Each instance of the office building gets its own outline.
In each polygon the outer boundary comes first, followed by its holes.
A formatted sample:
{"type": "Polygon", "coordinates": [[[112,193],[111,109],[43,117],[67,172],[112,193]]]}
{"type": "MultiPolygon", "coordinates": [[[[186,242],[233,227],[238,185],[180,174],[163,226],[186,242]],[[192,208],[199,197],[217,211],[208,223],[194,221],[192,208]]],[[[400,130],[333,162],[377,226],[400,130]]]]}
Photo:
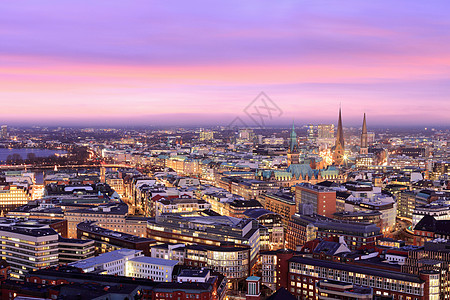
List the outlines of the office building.
{"type": "Polygon", "coordinates": [[[183,217],[179,215],[162,215],[154,219],[150,219],[147,224],[147,235],[162,243],[183,243],[187,245],[195,244],[202,245],[219,246],[225,242],[230,242],[239,245],[245,245],[250,246],[251,251],[250,256],[252,266],[256,262],[258,254],[260,250],[260,242],[259,225],[256,220],[246,219],[241,219],[224,216],[201,216],[183,217]]]}
{"type": "Polygon", "coordinates": [[[331,218],[336,211],[336,191],[332,189],[323,186],[317,185],[312,185],[308,183],[303,183],[295,186],[295,197],[296,203],[299,208],[299,211],[312,211],[312,213],[322,215],[331,218]]]}
{"type": "Polygon", "coordinates": [[[187,213],[197,211],[205,210],[211,208],[211,204],[204,200],[188,197],[181,198],[172,198],[162,199],[154,203],[155,205],[156,216],[167,213],[187,213]]]}
{"type": "Polygon", "coordinates": [[[60,235],[58,242],[58,258],[60,264],[66,264],[89,258],[94,256],[95,252],[94,241],[90,240],[75,239],[71,239],[63,238],[60,235]]]}
{"type": "Polygon", "coordinates": [[[143,256],[142,250],[122,249],[99,255],[85,260],[81,260],[70,264],[71,266],[82,269],[83,272],[110,275],[115,275],[140,278],[146,278],[162,282],[172,282],[172,277],[173,267],[178,264],[178,261],[143,256]]]}
{"type": "Polygon", "coordinates": [[[272,212],[263,208],[256,208],[245,211],[244,215],[245,217],[257,220],[260,225],[260,251],[276,250],[284,248],[285,244],[283,221],[281,215],[272,212]]]}
{"type": "Polygon", "coordinates": [[[191,267],[200,267],[209,268],[226,276],[233,285],[237,286],[237,283],[242,281],[250,275],[252,267],[250,258],[251,254],[251,250],[249,246],[238,246],[225,243],[220,246],[188,245],[185,248],[185,258],[184,265],[191,267]]]}
{"type": "Polygon", "coordinates": [[[289,221],[292,215],[296,214],[298,207],[295,201],[294,194],[289,192],[280,192],[274,193],[266,193],[258,197],[258,199],[266,210],[274,212],[282,217],[282,223],[284,228],[287,229],[289,221]]]}
{"type": "Polygon", "coordinates": [[[57,232],[48,226],[20,224],[9,221],[0,223],[0,236],[2,253],[1,258],[7,262],[10,266],[10,277],[17,279],[23,279],[27,272],[50,266],[58,265],[58,250],[59,236],[57,232]]]}
{"type": "Polygon", "coordinates": [[[70,210],[64,213],[64,217],[68,223],[68,238],[77,238],[77,225],[82,222],[89,221],[95,221],[97,225],[103,228],[142,237],[146,237],[146,219],[137,217],[128,217],[128,205],[121,202],[114,202],[94,207],[70,210]]]}
{"type": "MultiPolygon", "coordinates": [[[[42,289],[48,289],[57,288],[57,286],[67,287],[81,287],[79,293],[72,293],[72,297],[80,297],[77,295],[89,295],[90,298],[95,289],[91,289],[91,294],[87,294],[83,292],[83,287],[90,286],[103,288],[103,293],[98,295],[110,299],[127,299],[124,295],[125,291],[129,291],[130,299],[137,297],[144,300],[163,300],[172,299],[189,300],[193,299],[208,300],[221,300],[225,299],[227,288],[227,280],[222,274],[212,273],[206,282],[160,282],[145,278],[130,277],[115,275],[106,275],[95,273],[86,273],[78,268],[71,266],[60,266],[51,268],[34,271],[27,275],[25,284],[34,284],[34,288],[38,286],[42,289]],[[131,290],[137,289],[140,292],[132,293],[131,290]],[[122,292],[119,295],[115,292],[122,292]],[[111,295],[107,291],[112,291],[111,295]]],[[[7,294],[19,291],[24,285],[15,286],[7,289],[7,294]]],[[[43,296],[51,299],[48,293],[43,296]]],[[[58,293],[52,295],[58,296],[58,293]]]]}
{"type": "Polygon", "coordinates": [[[31,200],[31,194],[28,188],[28,186],[5,183],[0,185],[0,210],[5,214],[11,210],[26,204],[31,200]]]}
{"type": "Polygon", "coordinates": [[[7,125],[2,125],[1,127],[0,138],[4,140],[7,139],[8,139],[8,134],[7,125]]]}
{"type": "MultiPolygon", "coordinates": [[[[439,299],[439,282],[440,274],[435,271],[423,271],[418,275],[399,272],[385,269],[381,269],[376,265],[369,266],[352,264],[313,258],[307,257],[295,256],[289,260],[289,283],[288,290],[296,297],[319,299],[323,291],[320,287],[324,280],[331,280],[371,288],[375,297],[388,296],[393,297],[393,299],[439,299]]],[[[331,288],[331,286],[325,284],[324,287],[331,288]]]]}
{"type": "Polygon", "coordinates": [[[97,226],[95,221],[85,221],[77,224],[77,238],[83,240],[91,240],[95,249],[95,253],[98,255],[104,253],[122,249],[123,248],[143,251],[143,254],[149,256],[150,254],[150,247],[156,244],[156,240],[107,229],[97,226]]]}
{"type": "Polygon", "coordinates": [[[186,245],[184,244],[176,244],[166,243],[164,244],[160,244],[152,246],[150,250],[150,255],[151,257],[160,258],[179,261],[182,264],[184,264],[185,254],[185,249],[186,245]]]}
{"type": "Polygon", "coordinates": [[[352,283],[350,283],[334,280],[325,279],[317,282],[318,295],[317,295],[319,300],[337,299],[354,300],[373,300],[373,293],[371,287],[365,287],[357,286],[352,283]]]}
{"type": "Polygon", "coordinates": [[[334,137],[334,124],[319,124],[317,127],[317,133],[318,140],[329,139],[333,139],[334,137]]]}
{"type": "Polygon", "coordinates": [[[287,248],[289,249],[296,250],[298,246],[302,246],[307,242],[319,238],[333,238],[342,236],[350,249],[353,250],[368,246],[376,245],[377,240],[381,238],[382,236],[380,228],[374,224],[354,222],[339,221],[321,216],[317,215],[306,215],[294,214],[289,222],[288,229],[286,235],[287,248]]]}
{"type": "Polygon", "coordinates": [[[413,213],[416,205],[415,204],[416,195],[417,194],[412,191],[408,191],[406,190],[399,193],[397,199],[398,199],[397,208],[397,217],[410,221],[412,221],[413,217],[413,213]]]}

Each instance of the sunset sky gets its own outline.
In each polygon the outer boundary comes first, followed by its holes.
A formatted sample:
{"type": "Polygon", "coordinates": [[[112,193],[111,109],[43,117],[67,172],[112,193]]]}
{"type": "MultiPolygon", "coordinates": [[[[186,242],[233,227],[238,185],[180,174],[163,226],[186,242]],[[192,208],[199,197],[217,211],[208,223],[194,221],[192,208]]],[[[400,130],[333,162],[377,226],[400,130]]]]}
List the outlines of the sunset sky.
{"type": "Polygon", "coordinates": [[[237,1],[187,0],[142,1],[80,0],[51,1],[37,0],[18,1],[11,0],[0,3],[0,122],[7,124],[108,125],[200,125],[213,124],[226,125],[237,116],[243,116],[245,107],[263,90],[284,113],[274,118],[269,124],[313,123],[336,122],[340,102],[343,110],[344,125],[359,125],[365,111],[369,126],[398,125],[449,125],[450,97],[450,1],[403,1],[397,0],[357,1],[345,0],[327,1],[241,0],[237,1]]]}

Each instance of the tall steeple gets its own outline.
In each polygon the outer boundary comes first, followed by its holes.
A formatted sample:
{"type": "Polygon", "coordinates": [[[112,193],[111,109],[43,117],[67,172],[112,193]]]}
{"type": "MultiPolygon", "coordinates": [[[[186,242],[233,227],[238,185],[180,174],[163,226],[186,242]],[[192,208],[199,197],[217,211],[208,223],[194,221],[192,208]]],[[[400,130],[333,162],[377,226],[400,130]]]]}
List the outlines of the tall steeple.
{"type": "Polygon", "coordinates": [[[339,144],[344,148],[344,141],[343,130],[342,121],[341,108],[339,108],[339,114],[338,125],[337,132],[336,145],[339,144]]]}
{"type": "Polygon", "coordinates": [[[360,154],[368,154],[368,140],[367,131],[366,118],[366,114],[364,113],[363,123],[362,128],[361,139],[360,150],[360,154]]]}
{"type": "Polygon", "coordinates": [[[293,120],[292,129],[290,135],[289,146],[290,148],[290,152],[294,152],[298,147],[297,136],[295,130],[295,125],[293,120]]]}
{"type": "Polygon", "coordinates": [[[287,154],[287,160],[288,166],[292,164],[298,164],[299,162],[299,157],[298,146],[297,135],[295,131],[295,125],[293,120],[292,129],[292,130],[290,134],[289,143],[289,148],[287,154]]]}
{"type": "Polygon", "coordinates": [[[345,151],[345,144],[344,139],[342,122],[341,107],[339,109],[339,115],[337,133],[334,152],[333,155],[333,160],[336,165],[342,165],[343,163],[345,151]]]}

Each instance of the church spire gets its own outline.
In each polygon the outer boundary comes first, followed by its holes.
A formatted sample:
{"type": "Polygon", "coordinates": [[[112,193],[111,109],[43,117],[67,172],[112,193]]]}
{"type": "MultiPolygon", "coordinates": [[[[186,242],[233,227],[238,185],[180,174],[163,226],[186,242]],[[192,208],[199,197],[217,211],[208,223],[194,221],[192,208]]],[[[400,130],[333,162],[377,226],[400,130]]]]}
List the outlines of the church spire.
{"type": "Polygon", "coordinates": [[[364,113],[362,129],[361,135],[360,154],[367,154],[368,152],[368,140],[367,131],[366,118],[366,114],[364,113]]]}
{"type": "Polygon", "coordinates": [[[341,108],[339,108],[339,114],[338,125],[337,132],[336,147],[338,143],[339,144],[344,148],[344,141],[343,128],[342,123],[341,108]]]}
{"type": "Polygon", "coordinates": [[[297,136],[295,130],[295,125],[293,120],[292,129],[292,130],[290,134],[289,146],[290,152],[292,152],[296,151],[298,147],[297,136]]]}
{"type": "Polygon", "coordinates": [[[342,122],[341,107],[339,109],[339,115],[337,133],[334,151],[333,156],[333,160],[334,164],[338,165],[342,165],[344,163],[345,147],[344,139],[342,122]]]}
{"type": "Polygon", "coordinates": [[[299,162],[299,153],[298,148],[297,135],[295,131],[295,125],[293,121],[292,129],[289,140],[289,148],[287,154],[287,162],[289,167],[292,164],[298,164],[299,162]]]}

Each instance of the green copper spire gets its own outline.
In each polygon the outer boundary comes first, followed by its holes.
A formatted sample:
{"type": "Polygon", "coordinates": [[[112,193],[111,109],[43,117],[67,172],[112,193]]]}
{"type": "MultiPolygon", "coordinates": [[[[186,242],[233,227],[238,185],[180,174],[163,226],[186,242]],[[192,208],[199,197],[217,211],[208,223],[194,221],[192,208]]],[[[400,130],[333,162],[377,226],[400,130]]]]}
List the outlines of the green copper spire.
{"type": "Polygon", "coordinates": [[[297,137],[295,130],[295,125],[293,120],[292,130],[290,136],[290,140],[289,144],[290,148],[290,152],[293,152],[298,148],[297,137]]]}

